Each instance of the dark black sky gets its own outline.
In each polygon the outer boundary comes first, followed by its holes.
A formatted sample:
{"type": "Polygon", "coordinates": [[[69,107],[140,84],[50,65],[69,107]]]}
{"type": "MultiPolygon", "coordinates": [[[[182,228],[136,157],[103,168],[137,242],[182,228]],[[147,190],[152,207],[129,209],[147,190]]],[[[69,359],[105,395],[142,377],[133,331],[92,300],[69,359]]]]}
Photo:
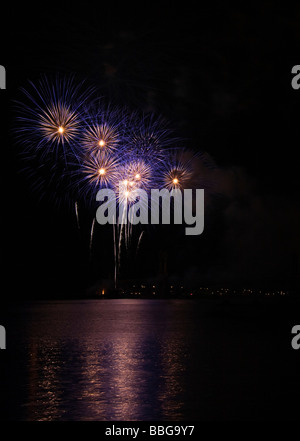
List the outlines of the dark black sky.
{"type": "Polygon", "coordinates": [[[135,262],[128,275],[156,275],[159,271],[159,261],[167,254],[169,275],[185,282],[267,285],[297,287],[299,266],[298,146],[299,140],[300,92],[291,88],[291,67],[299,63],[300,35],[299,26],[300,8],[283,6],[278,2],[263,1],[254,6],[210,3],[197,8],[176,3],[163,9],[157,6],[141,4],[140,9],[131,8],[125,3],[122,7],[113,2],[88,5],[64,2],[59,7],[52,4],[8,6],[5,16],[8,25],[2,38],[1,62],[7,69],[7,91],[1,91],[2,129],[3,178],[2,182],[3,254],[3,266],[13,293],[23,294],[81,289],[110,273],[111,261],[104,257],[102,237],[97,229],[94,257],[89,262],[86,242],[79,238],[73,215],[67,210],[53,206],[47,196],[40,202],[31,189],[29,180],[19,171],[24,167],[9,132],[14,116],[10,103],[19,96],[18,88],[46,73],[73,73],[95,85],[107,99],[117,104],[125,104],[134,109],[151,110],[162,114],[171,120],[192,149],[206,151],[219,167],[211,176],[217,197],[212,197],[206,212],[205,233],[196,239],[177,234],[154,232],[146,234],[140,261],[135,262]]]}

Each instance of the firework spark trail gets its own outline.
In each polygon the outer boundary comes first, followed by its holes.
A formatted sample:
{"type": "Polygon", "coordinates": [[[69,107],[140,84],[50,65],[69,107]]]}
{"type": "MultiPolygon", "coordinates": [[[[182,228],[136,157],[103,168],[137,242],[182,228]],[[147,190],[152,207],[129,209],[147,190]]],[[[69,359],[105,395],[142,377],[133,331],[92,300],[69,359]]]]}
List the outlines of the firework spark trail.
{"type": "Polygon", "coordinates": [[[78,203],[79,202],[75,201],[75,206],[74,204],[75,209],[75,213],[77,225],[78,230],[80,231],[79,215],[78,207],[78,203]]]}
{"type": "Polygon", "coordinates": [[[136,251],[136,255],[137,255],[139,250],[141,241],[144,233],[144,232],[143,230],[140,234],[137,245],[136,251]]]}
{"type": "Polygon", "coordinates": [[[126,240],[125,238],[126,246],[127,251],[130,247],[131,242],[132,228],[132,212],[131,215],[131,219],[130,216],[130,212],[128,215],[128,221],[126,225],[126,240]]]}
{"type": "Polygon", "coordinates": [[[94,236],[95,218],[94,218],[91,225],[90,235],[89,252],[90,260],[91,258],[92,252],[93,236],[94,236]]]}
{"type": "Polygon", "coordinates": [[[121,220],[121,224],[119,224],[119,232],[118,251],[118,272],[119,272],[121,264],[121,251],[122,241],[124,233],[125,233],[125,245],[126,243],[126,228],[127,224],[125,224],[125,216],[127,216],[127,211],[125,210],[123,210],[122,218],[121,220]]]}
{"type": "Polygon", "coordinates": [[[114,221],[116,220],[114,216],[113,218],[113,232],[114,250],[114,286],[116,290],[117,288],[117,251],[116,237],[117,223],[114,221]]]}

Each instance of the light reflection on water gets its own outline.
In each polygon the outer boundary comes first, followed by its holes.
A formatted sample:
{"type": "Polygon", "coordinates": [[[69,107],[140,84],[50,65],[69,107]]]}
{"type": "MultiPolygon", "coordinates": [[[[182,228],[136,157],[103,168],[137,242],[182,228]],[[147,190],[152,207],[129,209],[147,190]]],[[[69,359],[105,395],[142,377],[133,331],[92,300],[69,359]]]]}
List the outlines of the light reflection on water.
{"type": "Polygon", "coordinates": [[[280,418],[284,412],[287,417],[297,414],[292,399],[298,397],[300,389],[300,358],[290,348],[289,334],[292,323],[289,318],[284,321],[282,308],[266,309],[259,306],[218,304],[180,300],[129,300],[101,300],[36,302],[13,305],[6,312],[0,311],[0,318],[7,331],[9,349],[0,355],[6,357],[6,364],[0,363],[0,379],[1,401],[5,402],[4,420],[48,420],[161,421],[252,419],[280,418]]]}
{"type": "Polygon", "coordinates": [[[22,405],[23,412],[22,419],[31,420],[135,420],[155,419],[166,420],[183,418],[182,410],[183,406],[182,397],[188,353],[186,342],[188,335],[178,329],[175,315],[180,311],[180,301],[175,304],[163,302],[124,300],[102,301],[40,303],[31,309],[26,330],[26,350],[24,356],[28,358],[26,362],[28,367],[27,379],[23,386],[25,399],[22,405]]]}

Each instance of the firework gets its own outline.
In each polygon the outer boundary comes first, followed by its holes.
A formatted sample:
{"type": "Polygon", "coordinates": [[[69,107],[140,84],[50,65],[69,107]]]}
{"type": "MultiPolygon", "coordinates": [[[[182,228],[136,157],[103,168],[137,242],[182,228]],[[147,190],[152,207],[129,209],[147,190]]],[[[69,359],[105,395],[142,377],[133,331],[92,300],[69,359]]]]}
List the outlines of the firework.
{"type": "Polygon", "coordinates": [[[143,160],[137,159],[133,159],[135,160],[130,161],[125,165],[124,169],[124,173],[125,177],[128,181],[129,187],[147,189],[151,188],[151,183],[153,175],[151,165],[143,160]]]}
{"type": "Polygon", "coordinates": [[[193,186],[196,175],[196,171],[194,168],[193,163],[195,158],[195,154],[186,150],[177,149],[170,153],[168,159],[163,165],[160,170],[161,176],[161,186],[170,190],[177,189],[192,188],[193,186]]]}
{"type": "Polygon", "coordinates": [[[108,105],[101,104],[98,99],[93,105],[88,107],[83,117],[84,126],[80,140],[80,145],[85,152],[86,153],[93,153],[94,155],[104,151],[112,153],[118,149],[119,153],[122,148],[122,139],[125,123],[126,125],[126,114],[118,109],[108,105]]]}
{"type": "Polygon", "coordinates": [[[82,182],[94,190],[98,190],[101,188],[108,187],[112,186],[114,182],[118,179],[119,173],[118,169],[119,163],[119,158],[110,154],[105,151],[103,151],[96,155],[91,153],[85,156],[82,165],[82,171],[83,175],[82,182]]]}
{"type": "Polygon", "coordinates": [[[149,190],[152,188],[151,184],[153,175],[152,172],[151,165],[146,163],[145,161],[134,158],[124,163],[119,167],[116,179],[112,186],[116,194],[117,200],[119,203],[123,203],[127,202],[129,204],[138,189],[149,190]]]}
{"type": "Polygon", "coordinates": [[[94,154],[103,151],[113,151],[116,147],[117,142],[118,144],[118,135],[116,131],[106,123],[101,124],[94,124],[87,127],[83,133],[81,143],[84,148],[94,153],[94,154]]]}
{"type": "Polygon", "coordinates": [[[29,89],[21,89],[27,101],[26,105],[17,101],[18,117],[17,139],[30,151],[40,151],[44,157],[48,153],[62,149],[65,155],[67,147],[73,147],[81,129],[81,113],[84,103],[92,93],[92,89],[84,87],[83,82],[77,86],[73,78],[61,78],[57,76],[54,82],[50,82],[47,78],[43,78],[38,82],[37,86],[29,82],[29,89]]]}
{"type": "Polygon", "coordinates": [[[129,126],[124,140],[128,153],[140,158],[142,158],[146,161],[158,163],[165,161],[168,155],[168,149],[174,146],[174,143],[179,140],[175,136],[168,122],[163,118],[152,114],[139,116],[138,114],[134,113],[129,121],[129,126]]]}
{"type": "MultiPolygon", "coordinates": [[[[139,196],[141,204],[148,203],[150,199],[145,198],[141,202],[140,189],[149,195],[152,189],[180,190],[198,188],[200,183],[208,181],[208,169],[215,167],[208,158],[179,147],[183,141],[175,135],[168,122],[163,118],[154,114],[142,115],[124,108],[120,109],[104,102],[103,98],[91,100],[93,89],[84,87],[84,83],[76,84],[73,78],[69,79],[56,77],[54,82],[44,79],[40,80],[36,86],[30,82],[30,89],[23,91],[27,103],[18,103],[18,110],[16,138],[24,147],[27,164],[31,164],[29,172],[36,179],[35,188],[62,200],[70,198],[79,230],[79,204],[81,210],[95,204],[97,191],[104,188],[112,189],[115,193],[118,206],[113,233],[115,268],[114,277],[116,286],[120,269],[122,244],[128,249],[132,243],[133,222],[124,222],[123,216],[134,212],[133,206],[139,196]]],[[[90,231],[89,247],[90,255],[95,246],[94,240],[95,218],[93,218],[90,231]]],[[[139,235],[137,246],[138,252],[143,234],[143,230],[139,235]]],[[[141,212],[145,205],[140,205],[136,210],[141,212]]]]}

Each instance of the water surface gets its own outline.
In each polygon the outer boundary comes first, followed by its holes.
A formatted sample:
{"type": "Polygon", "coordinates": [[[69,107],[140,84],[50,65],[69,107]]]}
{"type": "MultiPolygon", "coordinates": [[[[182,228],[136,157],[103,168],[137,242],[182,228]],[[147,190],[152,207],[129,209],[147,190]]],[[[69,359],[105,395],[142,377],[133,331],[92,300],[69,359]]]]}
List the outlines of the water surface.
{"type": "Polygon", "coordinates": [[[0,317],[7,330],[7,350],[1,354],[1,381],[2,395],[5,399],[5,419],[53,421],[64,420],[115,420],[164,421],[239,419],[276,419],[279,415],[289,418],[296,414],[292,402],[299,394],[299,354],[291,350],[289,320],[280,320],[280,308],[274,311],[260,305],[231,305],[203,301],[173,300],[109,299],[102,300],[50,301],[24,303],[11,306],[0,317]]]}

